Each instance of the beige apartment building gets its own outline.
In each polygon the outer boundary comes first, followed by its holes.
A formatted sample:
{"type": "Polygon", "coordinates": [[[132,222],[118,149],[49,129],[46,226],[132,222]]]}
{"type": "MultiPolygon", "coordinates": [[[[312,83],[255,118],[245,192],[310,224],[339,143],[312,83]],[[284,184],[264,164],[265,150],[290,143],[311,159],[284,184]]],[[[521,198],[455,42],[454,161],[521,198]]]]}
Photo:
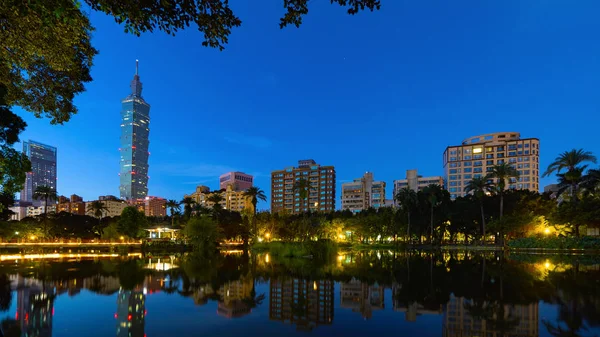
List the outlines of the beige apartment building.
{"type": "Polygon", "coordinates": [[[461,145],[448,146],[444,152],[443,159],[447,189],[453,199],[465,195],[464,189],[468,182],[474,178],[484,176],[492,171],[494,165],[507,162],[517,169],[520,175],[518,179],[511,178],[506,187],[512,189],[528,189],[534,191],[539,191],[539,161],[540,141],[536,138],[521,138],[518,132],[501,132],[476,136],[465,139],[461,145]]]}
{"type": "MultiPolygon", "coordinates": [[[[104,199],[105,200],[100,200],[107,209],[103,212],[103,217],[109,217],[120,216],[123,210],[130,205],[126,201],[122,200],[118,200],[104,199]]],[[[87,207],[92,201],[86,202],[86,214],[86,215],[95,216],[93,211],[87,207]]]]}
{"type": "Polygon", "coordinates": [[[215,191],[210,191],[209,187],[201,185],[199,185],[194,193],[183,196],[192,198],[197,204],[207,208],[212,208],[215,203],[208,200],[210,196],[215,193],[220,194],[223,200],[219,203],[223,209],[240,212],[245,209],[247,209],[253,212],[253,206],[251,202],[251,198],[244,195],[245,191],[235,191],[233,185],[227,185],[227,189],[215,191]]]}
{"type": "Polygon", "coordinates": [[[336,174],[334,166],[321,166],[311,159],[307,160],[300,160],[297,167],[289,167],[285,169],[272,172],[271,187],[271,212],[275,213],[284,211],[293,214],[299,214],[308,211],[313,211],[330,212],[335,210],[336,174]],[[295,181],[306,180],[309,185],[308,195],[305,201],[300,196],[300,191],[294,190],[295,181]]]}
{"type": "Polygon", "coordinates": [[[373,173],[367,171],[362,177],[351,182],[345,183],[342,184],[342,191],[341,204],[342,210],[351,210],[354,214],[371,207],[376,208],[385,207],[385,191],[386,183],[382,181],[374,181],[373,173]]]}
{"type": "Polygon", "coordinates": [[[419,175],[416,169],[406,170],[406,178],[401,180],[394,180],[393,194],[394,198],[400,190],[407,187],[416,192],[417,192],[432,184],[444,186],[444,181],[443,177],[439,176],[435,176],[425,177],[419,175]]]}

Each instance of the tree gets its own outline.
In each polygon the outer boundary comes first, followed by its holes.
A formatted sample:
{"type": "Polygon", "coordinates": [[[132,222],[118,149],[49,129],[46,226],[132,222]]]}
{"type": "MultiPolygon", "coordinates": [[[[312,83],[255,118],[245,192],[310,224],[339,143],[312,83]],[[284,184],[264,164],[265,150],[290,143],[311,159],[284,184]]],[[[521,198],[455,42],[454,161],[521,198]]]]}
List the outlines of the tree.
{"type": "Polygon", "coordinates": [[[216,222],[209,217],[201,216],[203,217],[194,217],[189,221],[184,230],[184,235],[188,241],[197,251],[208,252],[214,249],[221,237],[219,229],[216,222]]]}
{"type": "Polygon", "coordinates": [[[244,193],[244,196],[251,198],[251,202],[253,206],[253,211],[255,215],[257,212],[257,208],[258,200],[261,200],[266,202],[267,199],[265,194],[263,190],[258,187],[252,187],[248,188],[244,193]]]}
{"type": "Polygon", "coordinates": [[[519,174],[517,170],[511,165],[505,162],[501,163],[503,164],[498,164],[492,167],[492,171],[489,177],[497,179],[495,185],[500,197],[500,219],[503,215],[504,207],[504,191],[506,188],[506,180],[513,178],[518,178],[519,174]]]}
{"type": "Polygon", "coordinates": [[[481,216],[481,233],[483,237],[484,243],[486,234],[485,227],[485,217],[483,200],[485,195],[489,194],[493,192],[493,184],[490,180],[490,177],[487,175],[483,177],[476,177],[469,181],[465,187],[465,193],[473,193],[475,197],[479,200],[480,204],[481,216]]]}
{"type": "Polygon", "coordinates": [[[212,193],[208,196],[207,201],[212,202],[213,204],[213,210],[215,214],[222,210],[222,206],[220,203],[226,199],[222,196],[220,191],[217,191],[212,193]]]}
{"type": "Polygon", "coordinates": [[[570,194],[573,201],[577,201],[577,188],[580,181],[583,170],[580,166],[583,163],[587,162],[596,163],[597,159],[591,152],[580,149],[574,149],[561,153],[548,167],[542,176],[542,177],[546,177],[555,172],[560,174],[563,169],[567,171],[563,177],[565,183],[569,183],[571,186],[570,194]]]}
{"type": "Polygon", "coordinates": [[[166,207],[170,210],[171,218],[171,226],[174,227],[174,223],[175,215],[179,213],[180,211],[180,207],[181,203],[175,200],[171,199],[169,199],[166,204],[166,207]]]}
{"type": "Polygon", "coordinates": [[[298,195],[303,201],[303,206],[304,210],[308,210],[308,203],[307,205],[310,188],[310,184],[309,181],[303,178],[299,178],[301,179],[296,180],[293,186],[293,191],[298,194],[298,195]]]}
{"type": "Polygon", "coordinates": [[[444,192],[448,193],[442,187],[436,184],[430,184],[423,190],[423,194],[427,197],[427,201],[429,205],[430,209],[430,243],[433,244],[434,217],[434,212],[435,208],[439,206],[441,202],[442,203],[445,196],[444,192]]]}
{"type": "Polygon", "coordinates": [[[184,218],[189,219],[192,213],[192,207],[195,203],[196,205],[196,201],[190,197],[184,197],[184,198],[181,202],[184,206],[184,218]]]}
{"type": "Polygon", "coordinates": [[[87,204],[87,211],[92,213],[93,215],[99,219],[99,224],[101,221],[105,211],[108,211],[108,209],[104,204],[102,201],[96,200],[98,201],[92,201],[91,203],[87,204]]]}
{"type": "Polygon", "coordinates": [[[58,196],[57,191],[48,186],[42,185],[44,186],[38,186],[34,192],[33,197],[34,199],[39,200],[44,200],[44,212],[46,215],[47,211],[48,203],[50,201],[56,201],[58,198],[58,196]]]}
{"type": "Polygon", "coordinates": [[[600,186],[600,169],[591,169],[587,171],[587,174],[582,177],[581,187],[589,194],[595,194],[598,189],[600,186]]]}
{"type": "Polygon", "coordinates": [[[147,226],[147,219],[144,212],[139,211],[135,206],[129,206],[124,208],[118,221],[118,229],[120,234],[127,236],[131,238],[138,238],[141,230],[147,226]]]}
{"type": "Polygon", "coordinates": [[[407,239],[410,240],[411,213],[414,208],[415,208],[418,201],[416,192],[409,188],[410,187],[405,187],[400,190],[395,197],[396,201],[398,201],[401,207],[407,214],[407,239]]]}

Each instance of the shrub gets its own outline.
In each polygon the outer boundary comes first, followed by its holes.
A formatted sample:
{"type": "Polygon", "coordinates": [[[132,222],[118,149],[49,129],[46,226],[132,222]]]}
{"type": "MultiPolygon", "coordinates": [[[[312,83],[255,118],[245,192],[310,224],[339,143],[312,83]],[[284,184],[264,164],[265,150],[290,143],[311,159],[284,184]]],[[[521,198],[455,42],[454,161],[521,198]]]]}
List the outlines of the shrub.
{"type": "Polygon", "coordinates": [[[578,238],[572,237],[548,237],[544,238],[536,237],[530,237],[511,240],[507,245],[511,248],[526,248],[549,249],[591,249],[600,250],[600,238],[586,236],[578,238]]]}

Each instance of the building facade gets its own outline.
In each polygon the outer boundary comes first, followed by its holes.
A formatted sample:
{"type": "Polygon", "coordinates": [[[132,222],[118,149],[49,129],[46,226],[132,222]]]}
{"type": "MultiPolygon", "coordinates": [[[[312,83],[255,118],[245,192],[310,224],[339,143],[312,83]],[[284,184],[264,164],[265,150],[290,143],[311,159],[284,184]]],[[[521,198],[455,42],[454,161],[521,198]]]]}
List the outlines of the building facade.
{"type": "Polygon", "coordinates": [[[228,185],[232,185],[233,191],[244,191],[253,186],[253,176],[246,174],[242,172],[229,172],[224,174],[219,177],[220,185],[220,189],[225,190],[228,185]]]}
{"type": "Polygon", "coordinates": [[[86,215],[86,204],[80,196],[74,194],[67,198],[63,196],[59,196],[58,201],[57,209],[57,213],[64,212],[81,215],[86,215]]]}
{"type": "Polygon", "coordinates": [[[336,174],[334,166],[322,166],[318,164],[310,158],[309,160],[300,160],[297,167],[289,167],[283,170],[273,171],[271,175],[271,212],[286,212],[292,214],[299,214],[308,211],[315,211],[330,212],[335,210],[336,190],[336,174]],[[300,191],[294,187],[300,181],[306,181],[304,191],[300,191]],[[306,198],[301,198],[301,195],[306,191],[306,198]]]}
{"type": "Polygon", "coordinates": [[[146,216],[157,217],[165,217],[167,212],[166,208],[166,204],[167,200],[163,198],[150,196],[145,198],[144,211],[146,216]]]}
{"type": "Polygon", "coordinates": [[[416,169],[406,170],[406,178],[401,180],[394,180],[393,196],[396,196],[400,190],[407,187],[416,192],[420,191],[429,185],[434,184],[444,187],[444,181],[443,177],[439,176],[421,177],[423,176],[418,175],[418,171],[416,169]]]}
{"type": "Polygon", "coordinates": [[[23,152],[29,159],[31,163],[31,171],[26,174],[26,180],[20,195],[20,200],[26,202],[30,202],[35,206],[43,205],[43,201],[34,199],[33,195],[38,186],[47,186],[56,191],[57,185],[57,148],[30,140],[23,143],[23,152]]]}
{"type": "Polygon", "coordinates": [[[233,190],[233,185],[227,185],[227,189],[215,191],[210,191],[209,187],[201,185],[199,185],[194,193],[188,195],[184,195],[184,198],[190,197],[199,205],[208,208],[213,208],[215,203],[209,200],[209,197],[213,194],[220,194],[222,199],[219,203],[223,209],[240,212],[246,209],[253,212],[253,206],[250,197],[244,195],[245,191],[237,191],[233,190]]]}
{"type": "MultiPolygon", "coordinates": [[[[99,199],[106,208],[104,212],[103,217],[109,217],[120,216],[122,212],[129,204],[122,200],[105,200],[99,199]]],[[[95,216],[92,210],[86,208],[86,215],[95,216]]],[[[86,203],[87,206],[91,201],[86,203]]]]}
{"type": "Polygon", "coordinates": [[[121,120],[120,153],[120,198],[124,200],[138,199],[142,199],[146,197],[148,192],[148,173],[149,143],[150,105],[142,98],[142,85],[138,73],[137,60],[136,63],[136,72],[130,86],[131,88],[131,94],[122,100],[121,120]]]}
{"type": "Polygon", "coordinates": [[[342,189],[341,204],[342,210],[351,210],[354,214],[372,207],[374,208],[385,207],[385,191],[386,183],[381,181],[374,181],[373,173],[367,171],[364,176],[351,182],[345,183],[342,184],[342,189]]]}
{"type": "Polygon", "coordinates": [[[518,179],[511,178],[507,183],[507,189],[526,189],[539,192],[539,161],[540,141],[536,138],[522,138],[518,132],[501,132],[471,137],[464,140],[461,145],[447,147],[443,156],[443,164],[445,172],[446,186],[452,198],[466,195],[464,189],[468,182],[474,178],[484,176],[492,171],[494,165],[505,163],[511,164],[520,174],[518,179]]]}

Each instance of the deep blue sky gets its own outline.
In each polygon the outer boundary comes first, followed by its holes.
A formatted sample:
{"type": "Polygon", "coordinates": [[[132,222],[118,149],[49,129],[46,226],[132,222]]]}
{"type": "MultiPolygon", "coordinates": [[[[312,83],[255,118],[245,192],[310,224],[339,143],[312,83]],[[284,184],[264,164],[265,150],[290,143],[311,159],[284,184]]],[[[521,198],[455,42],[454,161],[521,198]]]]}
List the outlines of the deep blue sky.
{"type": "MultiPolygon", "coordinates": [[[[237,0],[231,5],[244,23],[233,31],[225,52],[201,47],[202,35],[193,27],[173,37],[160,32],[139,37],[125,34],[122,27],[101,13],[91,12],[91,19],[96,28],[92,42],[101,52],[95,59],[92,75],[94,80],[76,100],[80,112],[63,126],[50,126],[47,120],[33,118],[31,114],[20,112],[30,125],[22,137],[58,146],[58,193],[67,195],[76,193],[89,200],[105,194],[118,195],[120,100],[128,95],[136,59],[140,59],[140,75],[144,86],[143,95],[151,105],[150,144],[150,195],[180,199],[201,183],[216,189],[219,175],[231,169],[256,175],[255,183],[270,194],[270,171],[294,165],[298,159],[311,158],[322,164],[337,166],[338,186],[371,170],[377,179],[387,181],[390,198],[392,180],[404,178],[406,169],[417,168],[422,175],[443,175],[442,156],[445,147],[477,134],[502,131],[519,131],[523,137],[538,137],[541,141],[541,166],[546,167],[559,152],[579,146],[600,155],[598,138],[600,77],[599,1],[517,0],[494,1],[384,0],[381,11],[350,16],[343,9],[326,1],[313,1],[302,26],[279,30],[278,23],[283,11],[282,0],[260,1],[261,6],[250,6],[254,1],[237,0]]],[[[542,187],[553,180],[543,179],[542,187]]]]}

